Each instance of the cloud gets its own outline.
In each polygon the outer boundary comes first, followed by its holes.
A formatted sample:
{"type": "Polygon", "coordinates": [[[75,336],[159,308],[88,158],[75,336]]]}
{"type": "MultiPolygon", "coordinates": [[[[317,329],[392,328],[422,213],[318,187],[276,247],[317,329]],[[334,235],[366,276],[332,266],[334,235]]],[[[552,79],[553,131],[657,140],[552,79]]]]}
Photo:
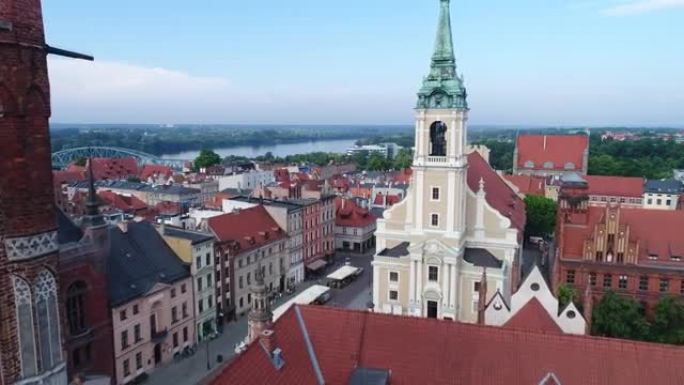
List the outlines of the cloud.
{"type": "Polygon", "coordinates": [[[637,1],[633,1],[626,3],[613,6],[603,10],[604,14],[612,16],[620,16],[640,14],[655,11],[674,8],[684,8],[684,0],[639,0],[637,1]]]}

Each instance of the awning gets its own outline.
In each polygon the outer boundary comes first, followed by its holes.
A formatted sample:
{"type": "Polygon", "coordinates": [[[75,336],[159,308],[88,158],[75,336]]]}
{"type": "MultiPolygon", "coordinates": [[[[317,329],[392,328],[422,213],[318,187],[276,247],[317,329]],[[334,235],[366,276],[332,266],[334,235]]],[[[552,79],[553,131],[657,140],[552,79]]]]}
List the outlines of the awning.
{"type": "Polygon", "coordinates": [[[326,263],[324,260],[320,259],[317,260],[311,263],[306,266],[308,270],[314,271],[318,270],[326,265],[326,263]]]}

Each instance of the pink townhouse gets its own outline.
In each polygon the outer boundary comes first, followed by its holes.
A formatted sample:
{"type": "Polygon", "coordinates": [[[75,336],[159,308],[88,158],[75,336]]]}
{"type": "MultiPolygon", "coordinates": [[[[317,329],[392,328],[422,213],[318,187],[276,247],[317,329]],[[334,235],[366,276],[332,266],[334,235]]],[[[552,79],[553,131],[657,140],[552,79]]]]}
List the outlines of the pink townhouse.
{"type": "Polygon", "coordinates": [[[115,385],[128,384],[145,373],[149,374],[158,366],[170,361],[186,347],[196,344],[193,290],[189,266],[183,263],[167,245],[152,225],[147,222],[125,222],[111,229],[111,252],[108,264],[108,280],[109,298],[112,308],[115,375],[115,385]]]}

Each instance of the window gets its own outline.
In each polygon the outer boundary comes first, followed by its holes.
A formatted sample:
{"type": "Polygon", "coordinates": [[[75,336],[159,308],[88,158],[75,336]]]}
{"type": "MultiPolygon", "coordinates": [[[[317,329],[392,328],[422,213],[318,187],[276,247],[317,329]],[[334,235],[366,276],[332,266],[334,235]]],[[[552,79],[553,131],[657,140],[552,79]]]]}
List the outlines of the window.
{"type": "Polygon", "coordinates": [[[181,286],[181,293],[184,294],[186,293],[186,286],[187,285],[183,284],[181,286]]]}
{"type": "Polygon", "coordinates": [[[671,205],[671,200],[669,199],[666,200],[666,205],[669,206],[671,205]]]}
{"type": "Polygon", "coordinates": [[[684,281],[683,279],[680,283],[680,294],[684,294],[684,281]]]}
{"type": "Polygon", "coordinates": [[[205,258],[205,265],[208,266],[210,265],[211,257],[210,253],[206,253],[205,258]]]}
{"type": "Polygon", "coordinates": [[[645,275],[641,275],[639,279],[639,290],[642,291],[647,291],[649,287],[649,277],[645,275]]]}
{"type": "Polygon", "coordinates": [[[124,377],[127,377],[131,375],[129,363],[129,360],[127,359],[123,361],[123,367],[124,377]]]}
{"type": "Polygon", "coordinates": [[[398,291],[394,290],[390,290],[389,293],[389,300],[392,301],[397,301],[398,299],[398,291]]]}
{"type": "Polygon", "coordinates": [[[575,270],[568,270],[566,273],[566,283],[569,284],[574,284],[575,282],[575,270]]]}
{"type": "Polygon", "coordinates": [[[44,269],[38,276],[34,284],[35,290],[35,311],[37,322],[38,332],[40,351],[40,355],[43,368],[52,368],[57,363],[62,361],[62,342],[60,334],[60,318],[58,313],[57,294],[57,288],[54,276],[49,272],[44,269]]]}
{"type": "Polygon", "coordinates": [[[603,287],[606,288],[611,288],[612,286],[612,275],[610,274],[604,274],[603,277],[603,287]]]}
{"type": "Polygon", "coordinates": [[[213,296],[211,295],[209,295],[208,299],[207,303],[208,301],[208,308],[212,308],[213,306],[213,296]]]}
{"type": "Polygon", "coordinates": [[[241,309],[244,305],[243,297],[240,297],[239,300],[239,306],[241,309]]]}
{"type": "Polygon", "coordinates": [[[603,260],[603,253],[601,251],[597,251],[596,254],[596,261],[598,262],[602,262],[603,260]]]}
{"type": "Polygon", "coordinates": [[[625,275],[621,275],[619,276],[618,287],[620,289],[627,289],[628,285],[628,277],[625,275]]]}
{"type": "Polygon", "coordinates": [[[125,330],[121,332],[121,349],[123,350],[128,348],[129,347],[128,336],[128,332],[129,331],[125,330]]]}
{"type": "Polygon", "coordinates": [[[399,278],[399,276],[398,272],[390,272],[389,275],[389,281],[392,282],[398,282],[399,278]]]}
{"type": "Polygon", "coordinates": [[[142,369],[143,365],[142,360],[142,354],[141,352],[137,352],[135,357],[136,363],[136,370],[138,370],[142,369]]]}
{"type": "Polygon", "coordinates": [[[178,335],[178,334],[179,333],[175,332],[173,334],[173,347],[176,348],[177,348],[179,344],[178,335]]]}
{"type": "Polygon", "coordinates": [[[178,318],[177,307],[173,305],[171,313],[172,315],[172,323],[174,323],[178,322],[178,318]]]}
{"type": "Polygon", "coordinates": [[[431,226],[435,227],[439,226],[439,215],[437,214],[431,214],[431,226]]]}
{"type": "Polygon", "coordinates": [[[658,255],[654,254],[650,254],[648,258],[650,260],[656,260],[658,259],[658,255]]]}
{"type": "Polygon", "coordinates": [[[440,199],[440,189],[437,187],[433,187],[432,190],[432,200],[437,201],[440,199]]]}
{"type": "Polygon", "coordinates": [[[135,306],[134,304],[132,310],[134,315],[140,314],[139,313],[139,306],[136,304],[135,306]]]}
{"type": "Polygon", "coordinates": [[[199,311],[200,313],[204,312],[204,308],[203,299],[201,299],[198,301],[198,305],[199,311]]]}
{"type": "Polygon", "coordinates": [[[669,279],[665,278],[661,278],[659,288],[660,292],[664,293],[669,291],[669,279]]]}
{"type": "Polygon", "coordinates": [[[141,332],[141,328],[140,324],[136,324],[134,327],[134,342],[137,343],[141,341],[142,339],[141,332]]]}
{"type": "Polygon", "coordinates": [[[84,300],[87,290],[86,284],[82,281],[77,281],[70,286],[67,291],[67,296],[66,307],[69,329],[70,333],[73,335],[77,335],[86,330],[84,310],[85,312],[84,304],[84,300]]]}
{"type": "Polygon", "coordinates": [[[246,281],[247,285],[251,285],[251,272],[248,272],[246,277],[246,281]]]}
{"type": "Polygon", "coordinates": [[[593,287],[595,287],[597,282],[597,276],[595,272],[591,272],[590,275],[590,285],[593,287]]]}
{"type": "Polygon", "coordinates": [[[652,198],[650,198],[647,200],[647,204],[649,205],[652,205],[653,201],[652,198]]]}
{"type": "Polygon", "coordinates": [[[210,288],[212,285],[212,275],[210,272],[207,276],[207,280],[206,278],[207,284],[207,288],[210,288]]]}
{"type": "Polygon", "coordinates": [[[189,328],[185,327],[183,329],[183,342],[188,342],[188,329],[189,328]]]}
{"type": "Polygon", "coordinates": [[[196,260],[196,268],[198,271],[201,267],[201,257],[197,257],[196,260]]]}
{"type": "Polygon", "coordinates": [[[434,266],[429,266],[428,277],[429,281],[438,281],[438,271],[439,271],[438,267],[434,266]]]}
{"type": "Polygon", "coordinates": [[[662,199],[658,198],[656,201],[657,206],[658,205],[661,205],[662,203],[662,199]]]}
{"type": "Polygon", "coordinates": [[[125,309],[120,311],[120,320],[123,321],[127,319],[126,309],[125,311],[125,309]]]}
{"type": "Polygon", "coordinates": [[[681,256],[672,255],[671,258],[672,261],[681,261],[681,256]]]}
{"type": "Polygon", "coordinates": [[[475,281],[473,284],[473,292],[479,292],[480,290],[480,283],[481,285],[480,281],[475,281]]]}
{"type": "Polygon", "coordinates": [[[250,304],[251,304],[251,293],[248,293],[247,296],[247,303],[250,304]]]}
{"type": "Polygon", "coordinates": [[[176,292],[175,288],[172,288],[171,291],[171,295],[170,293],[171,298],[175,298],[176,296],[176,292]]]}
{"type": "Polygon", "coordinates": [[[197,280],[197,285],[198,291],[201,291],[202,289],[202,277],[198,277],[197,280]]]}
{"type": "Polygon", "coordinates": [[[21,371],[23,376],[26,377],[35,375],[37,371],[36,362],[36,355],[33,324],[32,297],[30,287],[27,282],[22,279],[17,277],[13,277],[14,292],[17,316],[19,348],[21,361],[21,371]]]}
{"type": "Polygon", "coordinates": [[[618,252],[616,262],[619,263],[624,263],[624,253],[620,252],[618,252]]]}
{"type": "Polygon", "coordinates": [[[188,315],[187,303],[183,303],[182,306],[182,317],[187,319],[188,315]]]}

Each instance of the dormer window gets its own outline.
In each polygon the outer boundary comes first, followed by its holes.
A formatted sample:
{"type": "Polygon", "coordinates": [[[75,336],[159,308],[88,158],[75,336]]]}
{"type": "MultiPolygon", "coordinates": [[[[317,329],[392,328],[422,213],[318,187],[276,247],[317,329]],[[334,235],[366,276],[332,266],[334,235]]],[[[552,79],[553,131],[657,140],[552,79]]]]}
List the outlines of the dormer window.
{"type": "Polygon", "coordinates": [[[651,260],[658,260],[658,255],[656,254],[649,254],[648,259],[651,260]]]}
{"type": "Polygon", "coordinates": [[[574,163],[572,162],[568,162],[566,163],[564,168],[567,170],[574,170],[576,167],[574,163]]]}
{"type": "Polygon", "coordinates": [[[546,161],[548,162],[544,162],[543,167],[546,169],[553,169],[554,167],[554,163],[550,161],[546,161]]]}
{"type": "Polygon", "coordinates": [[[534,168],[535,165],[533,161],[529,160],[524,163],[525,168],[534,168]]]}
{"type": "Polygon", "coordinates": [[[672,255],[671,258],[672,261],[681,261],[681,256],[676,255],[672,255]]]}

